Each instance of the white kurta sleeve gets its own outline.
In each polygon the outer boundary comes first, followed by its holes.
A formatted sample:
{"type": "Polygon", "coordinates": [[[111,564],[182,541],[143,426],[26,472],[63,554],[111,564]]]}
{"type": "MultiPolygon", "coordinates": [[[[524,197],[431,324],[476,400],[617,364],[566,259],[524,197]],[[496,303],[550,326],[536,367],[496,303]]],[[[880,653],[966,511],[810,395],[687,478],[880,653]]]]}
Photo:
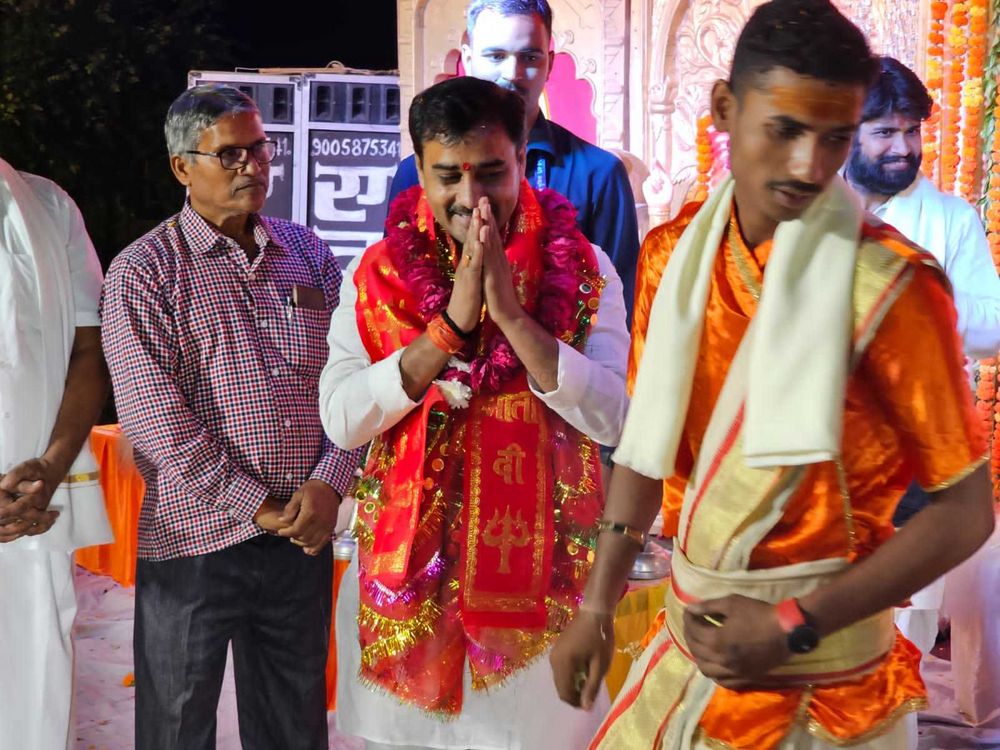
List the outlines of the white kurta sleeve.
{"type": "Polygon", "coordinates": [[[962,336],[966,353],[972,358],[994,357],[1000,349],[1000,281],[990,253],[984,230],[976,212],[970,205],[958,204],[950,218],[946,271],[953,286],[959,330],[962,336]]]}
{"type": "Polygon", "coordinates": [[[103,280],[103,276],[100,263],[93,245],[85,227],[81,212],[72,200],[66,195],[67,206],[68,238],[67,247],[74,301],[77,327],[96,327],[100,325],[98,309],[103,280]]]}
{"type": "Polygon", "coordinates": [[[629,344],[622,282],[608,256],[595,246],[601,273],[607,281],[600,299],[597,318],[582,353],[559,341],[559,359],[557,373],[557,388],[546,393],[540,392],[529,377],[531,391],[570,424],[602,445],[613,446],[618,445],[628,401],[625,385],[629,344]]]}
{"type": "Polygon", "coordinates": [[[365,444],[400,421],[418,403],[411,400],[403,389],[399,365],[402,349],[373,365],[358,331],[355,307],[357,298],[354,275],[361,259],[360,255],[353,260],[344,273],[338,305],[332,315],[328,337],[329,357],[320,379],[319,390],[321,419],[328,438],[341,449],[350,450],[365,444]]]}
{"type": "Polygon", "coordinates": [[[66,256],[68,261],[74,306],[75,327],[98,327],[100,323],[98,310],[103,280],[103,275],[99,259],[86,229],[83,217],[75,202],[63,189],[50,180],[22,172],[23,177],[52,216],[54,222],[58,229],[60,237],[64,239],[66,256]]]}
{"type": "MultiPolygon", "coordinates": [[[[328,438],[342,449],[351,449],[363,445],[400,421],[418,402],[412,401],[403,389],[399,363],[402,350],[373,365],[362,342],[357,326],[355,307],[357,296],[353,275],[361,259],[355,259],[345,272],[338,307],[333,313],[328,337],[329,358],[319,383],[321,416],[328,438]]],[[[610,260],[598,249],[600,271],[607,279],[593,329],[582,353],[563,343],[559,343],[558,388],[547,393],[532,390],[541,400],[577,429],[603,445],[617,445],[627,405],[625,382],[629,338],[626,327],[622,284],[610,260]]]]}

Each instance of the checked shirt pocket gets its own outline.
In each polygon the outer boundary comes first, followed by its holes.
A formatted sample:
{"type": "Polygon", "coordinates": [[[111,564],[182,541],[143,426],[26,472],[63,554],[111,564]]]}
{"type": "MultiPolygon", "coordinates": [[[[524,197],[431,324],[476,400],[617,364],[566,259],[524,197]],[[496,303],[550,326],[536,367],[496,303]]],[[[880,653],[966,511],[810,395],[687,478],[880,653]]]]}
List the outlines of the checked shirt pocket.
{"type": "Polygon", "coordinates": [[[288,347],[287,358],[292,369],[304,379],[310,382],[317,382],[321,372],[326,363],[328,354],[327,336],[330,324],[331,312],[327,310],[316,310],[297,308],[287,318],[288,336],[288,347]]]}

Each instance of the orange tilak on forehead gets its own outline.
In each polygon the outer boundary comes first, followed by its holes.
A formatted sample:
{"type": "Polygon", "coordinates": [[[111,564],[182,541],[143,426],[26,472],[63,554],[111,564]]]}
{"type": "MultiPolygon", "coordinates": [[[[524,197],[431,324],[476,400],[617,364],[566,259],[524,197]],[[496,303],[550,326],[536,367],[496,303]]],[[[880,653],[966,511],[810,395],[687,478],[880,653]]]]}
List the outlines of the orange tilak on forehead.
{"type": "Polygon", "coordinates": [[[849,123],[856,122],[860,114],[861,99],[854,88],[833,87],[821,81],[799,83],[794,86],[768,86],[764,91],[773,106],[792,116],[800,117],[806,120],[826,120],[849,123]]]}

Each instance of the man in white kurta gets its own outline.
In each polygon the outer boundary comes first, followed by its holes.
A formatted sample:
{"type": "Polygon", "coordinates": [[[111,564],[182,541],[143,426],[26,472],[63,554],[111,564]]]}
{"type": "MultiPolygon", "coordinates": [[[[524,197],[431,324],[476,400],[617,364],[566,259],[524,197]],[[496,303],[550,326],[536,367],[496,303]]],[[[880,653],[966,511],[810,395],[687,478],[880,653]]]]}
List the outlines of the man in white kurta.
{"type": "MultiPolygon", "coordinates": [[[[930,114],[931,100],[923,83],[911,70],[893,58],[882,57],[880,76],[868,93],[863,116],[846,167],[845,176],[871,212],[933,255],[952,284],[959,329],[966,355],[972,359],[995,356],[1000,348],[1000,280],[992,259],[981,220],[975,208],[960,197],[941,192],[921,172],[921,124],[930,114]]],[[[905,635],[926,655],[935,644],[945,588],[945,577],[912,595],[910,606],[896,611],[896,624],[905,635]]],[[[898,527],[929,501],[926,493],[912,485],[902,500],[895,519],[898,527]]],[[[968,561],[960,570],[971,570],[968,561]]],[[[981,549],[976,560],[988,553],[981,549]]]]}
{"type": "MultiPolygon", "coordinates": [[[[496,559],[488,556],[503,541],[503,525],[489,525],[488,502],[509,500],[494,489],[508,483],[510,495],[531,493],[545,482],[517,481],[533,472],[533,455],[555,466],[559,482],[574,484],[572,460],[560,465],[565,448],[582,449],[596,470],[596,444],[616,445],[626,404],[624,381],[628,342],[621,282],[606,254],[585,241],[572,224],[572,210],[560,196],[533,191],[523,180],[523,106],[518,96],[475,78],[460,78],[436,85],[416,98],[409,118],[423,185],[403,192],[390,209],[387,238],[348,266],[329,334],[330,358],[320,382],[321,412],[329,437],[347,449],[375,440],[359,489],[358,551],[340,589],[336,620],[338,651],[337,720],[340,731],[365,738],[369,747],[511,750],[583,747],[607,709],[607,696],[588,714],[560,704],[542,657],[556,631],[575,613],[595,529],[580,528],[579,538],[568,539],[560,520],[572,512],[566,496],[556,502],[554,537],[516,540],[552,557],[553,581],[566,564],[575,565],[577,582],[544,595],[550,623],[535,628],[508,626],[509,640],[537,643],[529,658],[507,667],[504,656],[475,635],[470,588],[477,584],[457,563],[479,550],[480,569],[492,569],[496,559]],[[426,461],[411,484],[423,488],[413,548],[400,585],[386,586],[377,566],[382,522],[405,490],[394,492],[382,465],[402,462],[415,434],[408,426],[428,425],[426,461]],[[596,284],[574,282],[566,288],[570,323],[587,330],[581,339],[553,337],[545,300],[537,303],[532,320],[519,305],[511,278],[521,290],[534,286],[519,259],[532,227],[544,225],[541,258],[558,246],[578,248],[558,266],[543,260],[543,279],[589,255],[596,284]],[[474,433],[483,413],[501,431],[521,419],[554,426],[543,444],[519,438],[512,464],[485,454],[489,435],[465,444],[461,433],[474,433]],[[407,618],[389,608],[429,591],[431,618],[407,618]],[[509,370],[480,353],[496,344],[499,329],[518,358],[509,370]],[[468,485],[448,480],[472,466],[481,467],[483,485],[496,484],[475,501],[479,479],[468,485]],[[423,243],[432,231],[441,239],[437,251],[448,254],[413,273],[426,257],[423,243]],[[469,529],[477,515],[461,516],[471,505],[482,511],[484,546],[469,529]],[[422,287],[420,281],[440,273],[453,269],[454,279],[422,287]],[[430,297],[444,287],[451,300],[437,313],[430,297]],[[503,372],[491,386],[474,374],[490,367],[503,372]],[[508,390],[526,374],[526,392],[508,390]],[[553,625],[552,613],[562,606],[562,623],[553,625]],[[424,660],[421,649],[429,649],[440,656],[424,660]],[[569,220],[557,226],[553,209],[569,220]],[[513,413],[495,405],[516,402],[513,413]],[[412,619],[427,625],[414,633],[412,619]]],[[[579,485],[595,526],[602,500],[598,475],[579,485]]],[[[517,568],[514,544],[504,549],[494,582],[502,583],[504,567],[517,568]]],[[[522,509],[507,518],[507,531],[520,525],[522,509]]]]}
{"type": "Polygon", "coordinates": [[[953,286],[959,329],[967,355],[972,359],[996,356],[1000,347],[1000,281],[990,253],[982,223],[976,209],[960,197],[941,192],[922,174],[918,174],[911,184],[874,209],[874,214],[935,256],[953,286]]]}
{"type": "Polygon", "coordinates": [[[1000,278],[993,263],[980,217],[975,208],[960,197],[941,192],[921,172],[921,122],[929,116],[931,100],[924,85],[914,73],[893,58],[882,57],[880,78],[869,92],[861,125],[857,133],[845,170],[847,180],[864,202],[867,209],[933,255],[944,270],[953,288],[959,328],[967,355],[972,358],[994,357],[1000,348],[1000,278]]]}
{"type": "Polygon", "coordinates": [[[71,552],[76,548],[111,541],[95,460],[85,442],[106,398],[108,383],[99,341],[98,301],[103,274],[79,211],[69,196],[50,180],[18,172],[0,158],[0,666],[0,750],[57,750],[74,747],[72,626],[76,611],[71,552]]]}

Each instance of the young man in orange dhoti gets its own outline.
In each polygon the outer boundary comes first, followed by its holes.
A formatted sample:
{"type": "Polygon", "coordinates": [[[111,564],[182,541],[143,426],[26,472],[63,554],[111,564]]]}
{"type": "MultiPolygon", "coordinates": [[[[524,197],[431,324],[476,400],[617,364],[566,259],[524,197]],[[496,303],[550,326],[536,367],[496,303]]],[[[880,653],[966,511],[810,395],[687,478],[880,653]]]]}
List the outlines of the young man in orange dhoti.
{"type": "Polygon", "coordinates": [[[338,727],[367,740],[367,747],[510,750],[581,746],[596,731],[604,712],[578,713],[559,701],[542,656],[577,608],[592,555],[602,503],[597,443],[617,445],[626,404],[624,380],[628,343],[621,283],[607,255],[590,244],[576,227],[572,205],[553,191],[535,191],[524,181],[524,106],[520,97],[489,82],[465,76],[437,84],[413,99],[409,122],[421,183],[400,194],[389,211],[386,239],[370,248],[348,268],[330,331],[331,353],[320,384],[323,423],[335,444],[357,446],[374,439],[358,492],[358,555],[346,575],[338,600],[338,727]]]}
{"type": "Polygon", "coordinates": [[[579,615],[555,645],[551,658],[560,695],[571,704],[588,706],[611,658],[611,616],[644,532],[660,509],[666,480],[667,529],[675,536],[672,583],[665,602],[664,625],[635,665],[592,748],[668,748],[811,749],[845,745],[869,748],[915,748],[915,721],[902,718],[924,702],[916,649],[895,631],[891,608],[969,555],[987,538],[994,523],[983,461],[986,445],[972,410],[948,283],[934,259],[864,212],[836,173],[846,157],[876,65],[861,32],[825,0],[775,0],[756,9],[737,42],[730,80],[715,83],[710,104],[716,128],[730,134],[732,173],[701,206],[687,206],[676,220],[652,232],[642,249],[633,352],[638,368],[595,562],[579,615]],[[893,507],[913,476],[936,500],[894,536],[891,521],[893,507]]]}

